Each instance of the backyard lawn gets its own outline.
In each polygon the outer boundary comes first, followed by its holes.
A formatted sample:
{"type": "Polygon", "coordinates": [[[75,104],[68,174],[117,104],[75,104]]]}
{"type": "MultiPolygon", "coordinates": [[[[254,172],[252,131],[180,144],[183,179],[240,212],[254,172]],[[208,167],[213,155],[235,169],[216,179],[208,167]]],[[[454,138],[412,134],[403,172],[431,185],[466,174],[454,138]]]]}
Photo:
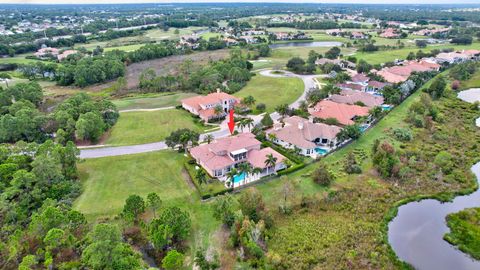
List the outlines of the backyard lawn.
{"type": "Polygon", "coordinates": [[[130,97],[117,100],[112,100],[119,110],[142,109],[146,109],[166,107],[179,105],[181,100],[185,98],[191,97],[197,95],[192,93],[166,93],[162,94],[158,94],[141,96],[130,97]]]}
{"type": "Polygon", "coordinates": [[[195,248],[200,241],[204,243],[209,242],[212,234],[219,226],[219,222],[213,217],[210,206],[206,203],[202,203],[196,189],[187,182],[187,174],[183,172],[183,164],[186,158],[181,154],[171,151],[161,151],[148,153],[86,160],[78,164],[83,190],[82,195],[74,202],[74,208],[86,215],[89,220],[93,221],[103,218],[113,218],[121,212],[126,199],[129,195],[136,194],[146,198],[147,193],[156,192],[163,201],[163,207],[176,206],[189,212],[193,227],[190,246],[195,248]]]}
{"type": "Polygon", "coordinates": [[[242,98],[251,95],[256,99],[256,104],[261,103],[266,104],[266,110],[268,113],[275,111],[275,107],[282,104],[289,104],[295,101],[304,91],[304,86],[302,80],[298,78],[279,78],[267,77],[258,74],[252,78],[242,90],[235,94],[238,97],[242,98]]]}
{"type": "Polygon", "coordinates": [[[129,112],[121,113],[119,120],[113,128],[105,142],[105,144],[112,145],[130,145],[156,142],[164,140],[171,132],[181,128],[188,128],[197,132],[201,133],[213,127],[205,127],[201,124],[194,124],[192,115],[185,111],[177,109],[169,109],[164,110],[141,112],[129,112]]]}

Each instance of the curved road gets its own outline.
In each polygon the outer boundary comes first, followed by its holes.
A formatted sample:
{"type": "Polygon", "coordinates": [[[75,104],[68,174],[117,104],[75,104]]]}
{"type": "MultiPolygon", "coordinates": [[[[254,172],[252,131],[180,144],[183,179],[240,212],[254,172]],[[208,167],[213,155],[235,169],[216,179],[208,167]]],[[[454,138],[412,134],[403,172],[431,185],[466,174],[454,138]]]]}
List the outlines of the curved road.
{"type": "MultiPolygon", "coordinates": [[[[88,147],[80,147],[80,153],[79,157],[84,159],[133,154],[164,150],[168,148],[164,141],[136,145],[124,146],[88,147]]],[[[316,85],[314,78],[326,76],[324,75],[299,75],[286,71],[282,71],[284,74],[274,74],[272,70],[263,70],[259,72],[262,76],[275,77],[294,77],[302,79],[304,86],[304,91],[300,97],[289,106],[292,108],[298,108],[301,102],[305,100],[307,92],[316,85]]],[[[221,130],[203,134],[199,137],[201,142],[207,134],[211,135],[215,138],[219,138],[226,137],[230,135],[228,128],[227,121],[224,121],[221,125],[221,130]]],[[[259,123],[264,114],[256,116],[250,116],[254,121],[255,124],[259,123]]],[[[276,112],[269,114],[273,120],[277,120],[281,116],[276,112]]],[[[158,109],[151,109],[131,110],[134,111],[151,111],[164,109],[159,107],[158,109]]]]}

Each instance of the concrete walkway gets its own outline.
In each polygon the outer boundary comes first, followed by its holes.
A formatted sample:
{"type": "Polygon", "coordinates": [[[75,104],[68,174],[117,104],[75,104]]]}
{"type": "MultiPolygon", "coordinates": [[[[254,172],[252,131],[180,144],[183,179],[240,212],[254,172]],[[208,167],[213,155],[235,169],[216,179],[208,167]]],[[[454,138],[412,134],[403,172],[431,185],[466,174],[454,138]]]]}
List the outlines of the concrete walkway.
{"type": "MultiPolygon", "coordinates": [[[[80,158],[95,158],[133,154],[164,150],[168,148],[164,141],[151,143],[127,146],[96,146],[80,147],[80,158]]],[[[306,99],[306,95],[311,88],[315,87],[318,83],[313,78],[324,77],[327,75],[300,75],[287,71],[282,71],[282,74],[278,74],[272,73],[274,70],[263,70],[258,73],[264,76],[275,77],[279,78],[284,77],[294,77],[302,79],[304,83],[304,91],[300,97],[290,105],[290,107],[296,109],[300,106],[301,102],[306,99]]],[[[228,120],[224,120],[220,125],[220,130],[199,135],[201,143],[207,135],[211,135],[215,138],[221,138],[229,136],[230,134],[228,127],[228,120]]],[[[119,112],[148,111],[165,110],[175,108],[173,107],[162,107],[164,108],[144,109],[138,109],[124,110],[119,112]]],[[[264,113],[260,115],[253,115],[247,116],[253,119],[255,125],[259,123],[263,117],[264,113]]],[[[269,114],[273,120],[278,120],[281,116],[276,112],[269,114]]],[[[237,125],[236,130],[241,132],[237,125]]],[[[242,131],[248,131],[248,128],[247,128],[242,131]]]]}

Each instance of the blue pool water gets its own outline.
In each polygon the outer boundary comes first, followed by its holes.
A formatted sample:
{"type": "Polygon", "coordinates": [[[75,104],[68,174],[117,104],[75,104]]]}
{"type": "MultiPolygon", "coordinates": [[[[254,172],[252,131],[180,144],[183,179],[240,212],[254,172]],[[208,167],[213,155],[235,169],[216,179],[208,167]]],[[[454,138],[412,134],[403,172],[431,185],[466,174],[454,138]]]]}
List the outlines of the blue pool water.
{"type": "Polygon", "coordinates": [[[234,179],[234,183],[237,183],[245,179],[245,175],[246,177],[245,173],[240,173],[242,174],[239,174],[235,176],[234,175],[233,181],[234,179]]]}
{"type": "Polygon", "coordinates": [[[361,133],[366,132],[364,131],[368,129],[368,125],[362,125],[361,127],[360,125],[360,131],[363,132],[361,133]]]}
{"type": "Polygon", "coordinates": [[[327,154],[328,152],[328,150],[321,148],[315,148],[315,150],[318,154],[323,155],[327,154]]]}
{"type": "Polygon", "coordinates": [[[383,105],[381,106],[383,110],[387,111],[391,110],[393,106],[391,105],[383,105]]]}

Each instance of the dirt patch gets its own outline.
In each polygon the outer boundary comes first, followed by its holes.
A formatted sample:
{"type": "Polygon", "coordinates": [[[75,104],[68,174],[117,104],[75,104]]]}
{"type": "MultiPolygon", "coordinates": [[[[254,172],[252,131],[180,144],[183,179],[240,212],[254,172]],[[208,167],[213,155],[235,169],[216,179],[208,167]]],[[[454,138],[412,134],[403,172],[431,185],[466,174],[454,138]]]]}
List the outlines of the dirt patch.
{"type": "Polygon", "coordinates": [[[227,269],[225,270],[234,269],[236,262],[236,254],[235,250],[230,247],[229,246],[230,229],[223,225],[214,233],[213,238],[214,246],[217,247],[217,253],[219,254],[221,269],[227,269]]]}
{"type": "Polygon", "coordinates": [[[188,59],[192,60],[195,65],[202,65],[210,61],[217,61],[226,58],[229,54],[227,49],[222,50],[208,51],[198,52],[187,55],[177,55],[158,59],[150,60],[132,64],[127,67],[126,77],[127,79],[127,89],[133,89],[137,87],[139,83],[139,76],[145,69],[149,68],[153,68],[156,72],[157,75],[162,75],[175,74],[177,71],[181,63],[188,59]]]}
{"type": "Polygon", "coordinates": [[[181,173],[186,182],[188,186],[196,191],[196,188],[192,181],[191,177],[190,176],[188,173],[185,169],[182,169],[181,173]]]}

